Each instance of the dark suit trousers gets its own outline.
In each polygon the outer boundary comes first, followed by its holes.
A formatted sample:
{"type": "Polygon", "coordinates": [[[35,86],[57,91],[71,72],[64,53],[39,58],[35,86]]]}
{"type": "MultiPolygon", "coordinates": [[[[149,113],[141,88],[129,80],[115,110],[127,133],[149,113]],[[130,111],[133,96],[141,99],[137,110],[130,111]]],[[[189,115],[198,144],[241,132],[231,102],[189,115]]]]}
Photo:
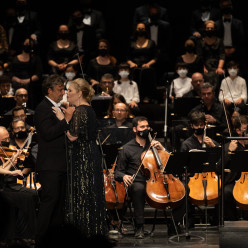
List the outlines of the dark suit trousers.
{"type": "Polygon", "coordinates": [[[66,181],[67,177],[65,172],[51,171],[42,171],[38,173],[39,182],[41,183],[40,205],[39,209],[37,225],[37,233],[36,237],[39,239],[51,228],[55,228],[62,224],[63,224],[65,217],[64,213],[66,185],[66,181]]]}

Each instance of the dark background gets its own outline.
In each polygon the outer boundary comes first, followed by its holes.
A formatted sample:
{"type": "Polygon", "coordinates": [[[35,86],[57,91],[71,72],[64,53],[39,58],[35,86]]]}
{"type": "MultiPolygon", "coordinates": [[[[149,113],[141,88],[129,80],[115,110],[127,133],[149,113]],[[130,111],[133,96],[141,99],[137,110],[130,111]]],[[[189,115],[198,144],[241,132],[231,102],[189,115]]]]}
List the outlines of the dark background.
{"type": "MultiPolygon", "coordinates": [[[[145,0],[93,0],[93,8],[101,11],[105,19],[107,29],[105,38],[109,39],[111,46],[111,53],[120,61],[124,59],[126,54],[133,23],[133,16],[135,8],[145,3],[145,0]]],[[[28,0],[30,9],[38,12],[42,25],[43,32],[42,45],[42,51],[41,56],[46,65],[45,56],[49,43],[55,39],[58,26],[63,23],[67,23],[68,19],[74,8],[79,2],[79,0],[28,0]]],[[[192,11],[199,6],[199,0],[163,0],[165,1],[157,1],[168,10],[170,23],[171,23],[173,35],[173,43],[171,49],[171,68],[168,68],[167,71],[173,70],[175,58],[183,52],[183,46],[185,41],[190,35],[189,28],[192,11]]],[[[242,20],[244,24],[246,35],[247,38],[248,16],[248,12],[246,6],[245,7],[247,1],[237,0],[233,0],[233,16],[242,20]]],[[[14,5],[15,0],[9,0],[7,1],[1,1],[0,20],[2,22],[4,15],[4,10],[9,6],[14,5]]],[[[213,5],[218,6],[218,1],[213,0],[213,5]]]]}

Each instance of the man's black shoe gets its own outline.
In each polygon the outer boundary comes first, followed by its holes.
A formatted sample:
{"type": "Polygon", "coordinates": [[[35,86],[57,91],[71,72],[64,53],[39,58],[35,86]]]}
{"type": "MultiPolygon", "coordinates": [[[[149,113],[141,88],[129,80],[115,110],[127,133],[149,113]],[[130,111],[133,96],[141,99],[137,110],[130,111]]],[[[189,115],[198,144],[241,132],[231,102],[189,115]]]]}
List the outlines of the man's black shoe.
{"type": "Polygon", "coordinates": [[[135,234],[135,238],[138,239],[144,239],[144,230],[142,225],[141,227],[137,227],[135,234]]]}

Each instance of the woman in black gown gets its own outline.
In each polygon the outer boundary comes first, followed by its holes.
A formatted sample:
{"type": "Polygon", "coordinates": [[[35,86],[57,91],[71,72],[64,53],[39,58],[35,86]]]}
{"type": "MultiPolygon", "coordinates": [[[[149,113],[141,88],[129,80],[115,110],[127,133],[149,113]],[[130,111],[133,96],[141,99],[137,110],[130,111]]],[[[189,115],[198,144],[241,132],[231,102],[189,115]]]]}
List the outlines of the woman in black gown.
{"type": "MultiPolygon", "coordinates": [[[[103,235],[107,234],[107,227],[105,211],[105,199],[103,177],[103,170],[101,164],[101,156],[100,151],[96,143],[96,116],[94,111],[90,104],[90,102],[94,94],[94,91],[87,81],[81,78],[77,78],[70,83],[67,94],[67,99],[70,104],[75,106],[76,108],[70,123],[70,128],[67,133],[67,136],[69,140],[68,150],[69,160],[72,170],[72,185],[71,189],[72,199],[72,205],[73,223],[85,233],[89,237],[96,235],[103,235]]],[[[62,112],[60,112],[54,108],[55,113],[59,119],[62,112]]]]}

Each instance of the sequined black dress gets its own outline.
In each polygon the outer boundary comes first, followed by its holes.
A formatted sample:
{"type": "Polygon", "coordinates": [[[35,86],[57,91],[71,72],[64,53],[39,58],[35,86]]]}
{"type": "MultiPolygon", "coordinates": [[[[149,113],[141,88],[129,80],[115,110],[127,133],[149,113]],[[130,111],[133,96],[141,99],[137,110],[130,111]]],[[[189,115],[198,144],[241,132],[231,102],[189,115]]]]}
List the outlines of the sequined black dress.
{"type": "Polygon", "coordinates": [[[73,223],[79,228],[88,236],[99,235],[105,235],[107,231],[104,188],[103,179],[103,174],[101,162],[101,156],[99,148],[96,143],[96,116],[92,106],[81,105],[76,108],[70,123],[70,134],[79,138],[75,141],[69,143],[68,147],[69,159],[72,170],[72,203],[73,223]]]}

